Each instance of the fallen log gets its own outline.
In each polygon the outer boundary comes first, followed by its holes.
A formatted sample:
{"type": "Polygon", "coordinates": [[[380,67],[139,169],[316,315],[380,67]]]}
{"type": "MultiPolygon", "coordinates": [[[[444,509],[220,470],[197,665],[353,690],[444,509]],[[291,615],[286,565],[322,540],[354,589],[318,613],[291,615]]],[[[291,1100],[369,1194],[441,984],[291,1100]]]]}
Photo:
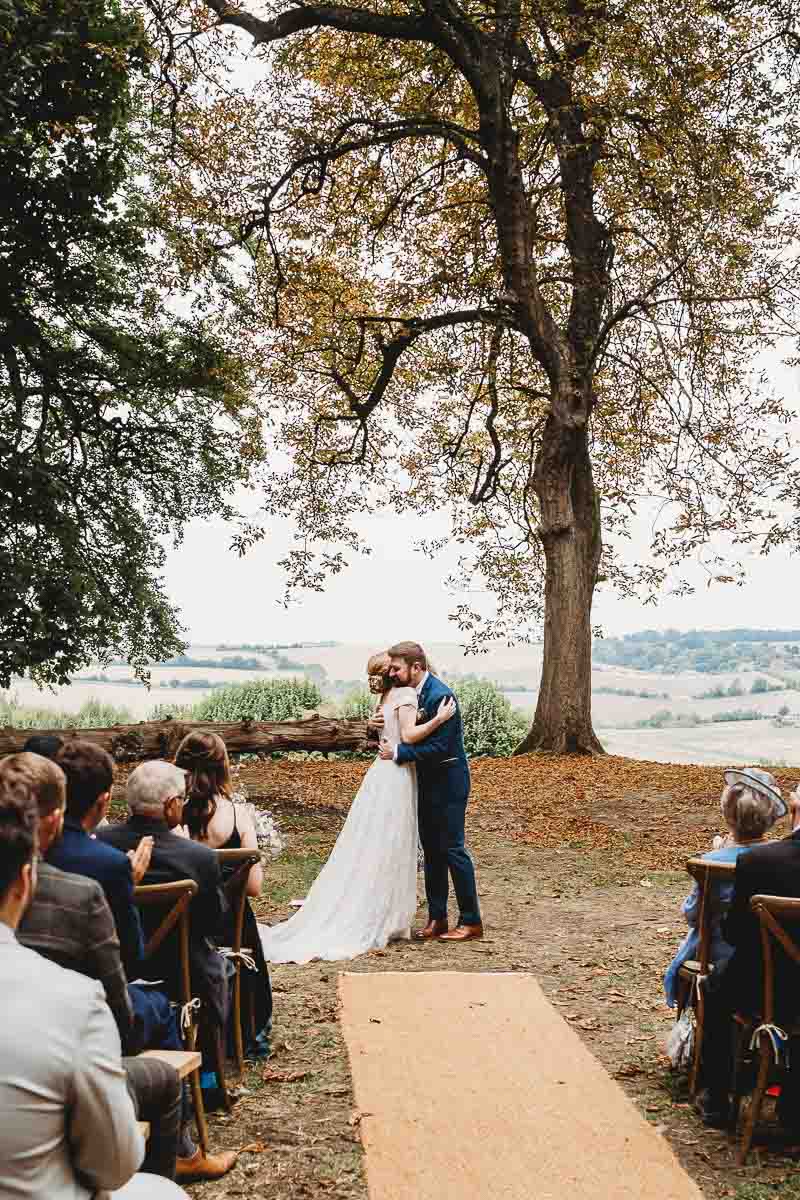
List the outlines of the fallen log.
{"type": "Polygon", "coordinates": [[[213,731],[223,738],[230,754],[253,753],[268,753],[277,751],[360,752],[376,748],[377,738],[368,736],[366,720],[320,718],[317,714],[302,720],[278,722],[188,722],[171,719],[103,728],[43,730],[22,729],[6,726],[0,729],[0,757],[21,751],[27,739],[35,733],[87,740],[108,750],[119,764],[154,758],[171,758],[185,735],[194,730],[213,731]]]}

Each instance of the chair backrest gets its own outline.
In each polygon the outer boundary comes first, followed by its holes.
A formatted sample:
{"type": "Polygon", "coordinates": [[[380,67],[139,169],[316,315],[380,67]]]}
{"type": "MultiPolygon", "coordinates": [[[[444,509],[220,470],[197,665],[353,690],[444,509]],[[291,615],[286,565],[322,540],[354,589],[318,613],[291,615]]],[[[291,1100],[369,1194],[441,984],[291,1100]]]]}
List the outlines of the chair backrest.
{"type": "Polygon", "coordinates": [[[222,849],[215,851],[220,861],[221,870],[230,872],[224,882],[224,890],[234,918],[234,932],[232,949],[236,952],[241,950],[245,906],[247,898],[247,884],[251,868],[262,860],[258,849],[246,848],[235,849],[222,849]]]}
{"type": "Polygon", "coordinates": [[[735,876],[735,863],[714,862],[701,858],[689,858],[685,865],[687,871],[695,880],[699,889],[698,908],[698,955],[701,975],[707,975],[709,971],[714,911],[710,891],[714,884],[726,882],[733,883],[735,876]]]}
{"type": "MultiPolygon", "coordinates": [[[[774,942],[778,943],[789,959],[800,966],[800,943],[795,939],[800,932],[800,899],[755,894],[750,901],[750,907],[759,920],[762,947],[763,969],[763,1021],[768,1024],[774,1021],[776,1013],[775,1003],[776,993],[774,942]],[[794,928],[795,938],[790,932],[794,928]]],[[[795,1006],[800,1009],[800,999],[795,999],[795,1006]]]]}
{"type": "Polygon", "coordinates": [[[139,908],[154,908],[165,911],[160,922],[146,942],[144,953],[145,960],[151,958],[172,931],[177,928],[178,949],[181,972],[181,999],[184,1004],[191,1000],[191,981],[189,951],[189,911],[192,899],[197,894],[198,886],[195,881],[186,879],[168,883],[136,886],[134,890],[134,900],[139,908]]]}

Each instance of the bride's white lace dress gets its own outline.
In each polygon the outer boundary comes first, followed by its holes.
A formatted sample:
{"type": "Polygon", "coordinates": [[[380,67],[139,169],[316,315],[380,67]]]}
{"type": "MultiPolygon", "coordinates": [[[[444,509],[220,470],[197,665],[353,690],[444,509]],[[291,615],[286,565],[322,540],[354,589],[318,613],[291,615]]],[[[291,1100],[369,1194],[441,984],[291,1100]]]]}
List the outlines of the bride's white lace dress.
{"type": "MultiPolygon", "coordinates": [[[[290,919],[274,926],[259,925],[265,956],[269,961],[303,963],[316,959],[331,960],[351,959],[372,949],[383,948],[390,940],[409,937],[416,906],[417,844],[417,789],[415,768],[376,758],[363,780],[332,853],[313,884],[301,909],[290,919]]],[[[398,709],[404,705],[418,706],[414,688],[393,688],[383,704],[384,735],[394,746],[400,739],[398,709]]]]}

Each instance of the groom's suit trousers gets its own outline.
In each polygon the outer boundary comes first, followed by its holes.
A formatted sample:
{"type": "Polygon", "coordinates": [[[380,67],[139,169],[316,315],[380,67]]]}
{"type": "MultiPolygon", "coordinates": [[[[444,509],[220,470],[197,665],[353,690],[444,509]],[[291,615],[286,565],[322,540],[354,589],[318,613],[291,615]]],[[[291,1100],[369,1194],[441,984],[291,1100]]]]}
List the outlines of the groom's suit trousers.
{"type": "Polygon", "coordinates": [[[448,872],[452,879],[459,910],[459,922],[468,925],[479,924],[481,919],[478,900],[474,866],[465,845],[465,813],[470,790],[470,775],[466,760],[451,763],[418,765],[419,817],[419,831],[425,857],[425,880],[430,919],[446,920],[449,885],[448,872]]]}

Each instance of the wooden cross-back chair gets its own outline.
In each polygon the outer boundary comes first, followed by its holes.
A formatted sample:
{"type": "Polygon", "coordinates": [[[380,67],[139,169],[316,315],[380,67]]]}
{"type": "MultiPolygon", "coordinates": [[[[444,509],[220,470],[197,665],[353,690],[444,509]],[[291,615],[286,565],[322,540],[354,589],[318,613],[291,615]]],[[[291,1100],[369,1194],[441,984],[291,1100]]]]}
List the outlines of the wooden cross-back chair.
{"type": "Polygon", "coordinates": [[[738,1126],[741,1106],[746,1092],[743,1082],[747,1076],[745,1066],[754,1050],[757,1055],[758,1065],[751,1094],[749,1111],[743,1125],[737,1160],[740,1166],[746,1161],[771,1076],[780,1081],[787,1069],[785,1051],[789,1039],[800,1037],[800,1023],[794,1015],[800,1013],[800,998],[795,997],[793,1004],[788,1005],[793,1021],[777,1023],[780,1005],[776,1003],[776,952],[779,948],[791,962],[800,968],[800,899],[762,895],[755,895],[750,902],[750,907],[759,920],[762,951],[762,1001],[760,1014],[736,1014],[735,1020],[738,1027],[738,1042],[733,1085],[734,1101],[733,1114],[738,1126]]]}
{"type": "MultiPolygon", "coordinates": [[[[198,1024],[194,1018],[189,951],[189,917],[191,902],[198,890],[198,884],[191,879],[167,883],[137,886],[134,890],[134,898],[138,908],[164,910],[164,915],[147,940],[144,952],[145,961],[151,958],[169,936],[175,934],[180,967],[180,992],[179,1001],[182,1014],[186,1014],[186,1019],[180,1021],[181,1031],[188,1049],[195,1050],[198,1036],[198,1024]]],[[[204,1154],[208,1154],[209,1138],[198,1065],[190,1074],[190,1081],[198,1138],[204,1154]]]]}
{"type": "Polygon", "coordinates": [[[714,886],[723,883],[733,883],[735,875],[735,863],[712,862],[702,858],[689,858],[685,865],[687,871],[697,883],[699,893],[698,900],[698,958],[682,963],[678,973],[680,984],[678,1004],[679,1014],[688,1006],[693,1006],[695,1011],[695,1032],[690,1082],[690,1093],[693,1097],[697,1091],[702,1051],[704,1024],[704,1011],[703,990],[699,983],[713,971],[713,964],[710,959],[715,911],[710,892],[714,886]]]}
{"type": "MultiPolygon", "coordinates": [[[[246,1027],[251,1038],[255,1036],[252,990],[247,989],[247,1014],[244,1010],[241,968],[247,965],[244,957],[242,944],[245,910],[247,902],[247,885],[251,867],[260,863],[260,852],[256,849],[239,848],[216,850],[221,868],[226,874],[224,888],[233,918],[233,944],[225,949],[235,968],[232,1013],[235,1065],[240,1078],[244,1069],[244,1031],[246,1027]]],[[[225,1099],[227,1105],[228,1099],[226,1091],[225,1099]]]]}

